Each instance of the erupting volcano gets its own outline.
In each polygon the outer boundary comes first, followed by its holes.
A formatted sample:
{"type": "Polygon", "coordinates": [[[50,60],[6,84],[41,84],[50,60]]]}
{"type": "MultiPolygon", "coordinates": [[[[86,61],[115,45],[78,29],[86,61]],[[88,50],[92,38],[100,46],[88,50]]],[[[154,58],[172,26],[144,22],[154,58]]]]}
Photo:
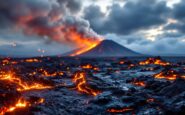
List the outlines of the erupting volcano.
{"type": "Polygon", "coordinates": [[[80,49],[74,50],[70,52],[64,54],[64,56],[71,56],[88,57],[117,57],[134,56],[142,56],[142,54],[140,54],[125,47],[111,40],[102,40],[104,41],[99,40],[99,42],[93,43],[93,42],[89,44],[91,44],[88,48],[84,49],[80,49]]]}
{"type": "Polygon", "coordinates": [[[95,40],[91,41],[90,41],[87,39],[82,39],[84,40],[79,39],[80,41],[81,42],[85,44],[85,46],[72,52],[72,53],[68,55],[70,56],[77,56],[83,54],[83,53],[88,51],[92,49],[98,45],[101,41],[100,39],[95,40]]]}

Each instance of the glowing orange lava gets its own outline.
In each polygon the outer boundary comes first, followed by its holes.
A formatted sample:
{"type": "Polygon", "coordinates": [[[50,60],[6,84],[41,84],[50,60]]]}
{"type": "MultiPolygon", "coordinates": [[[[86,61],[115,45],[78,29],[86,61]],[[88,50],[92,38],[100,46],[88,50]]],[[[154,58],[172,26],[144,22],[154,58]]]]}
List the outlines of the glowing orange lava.
{"type": "Polygon", "coordinates": [[[155,99],[154,98],[150,98],[146,100],[148,101],[146,102],[150,103],[155,101],[155,99]]]}
{"type": "Polygon", "coordinates": [[[152,64],[166,66],[171,64],[168,62],[166,62],[156,58],[148,58],[147,60],[143,61],[142,61],[138,64],[143,65],[147,65],[152,64]]]}
{"type": "Polygon", "coordinates": [[[28,101],[21,97],[21,98],[18,99],[18,100],[15,104],[8,107],[4,107],[0,108],[0,115],[3,115],[7,113],[11,113],[17,110],[18,109],[22,109],[27,108],[35,104],[40,104],[44,103],[45,99],[44,101],[44,98],[40,98],[39,100],[33,102],[33,103],[28,101]]]}
{"type": "Polygon", "coordinates": [[[36,59],[26,59],[25,62],[31,63],[36,62],[40,62],[40,60],[36,59]]]}
{"type": "Polygon", "coordinates": [[[8,112],[12,112],[16,110],[17,109],[24,108],[28,108],[26,107],[31,106],[31,104],[22,98],[20,98],[14,106],[6,107],[1,108],[0,115],[3,115],[8,112]]]}
{"type": "Polygon", "coordinates": [[[183,79],[185,79],[185,75],[180,77],[183,79]]]}
{"type": "Polygon", "coordinates": [[[45,86],[41,84],[37,83],[34,83],[30,85],[25,82],[23,82],[20,78],[16,77],[12,74],[10,73],[11,74],[0,75],[0,80],[4,80],[9,81],[16,84],[18,86],[17,91],[24,91],[36,89],[44,89],[53,88],[50,86],[45,86]]]}
{"type": "Polygon", "coordinates": [[[145,82],[141,81],[135,81],[131,83],[137,86],[145,87],[146,86],[145,82]]]}
{"type": "Polygon", "coordinates": [[[80,92],[95,96],[99,94],[101,92],[97,91],[96,91],[90,88],[87,84],[85,72],[77,72],[74,76],[73,81],[76,85],[77,90],[80,92]]]}
{"type": "Polygon", "coordinates": [[[73,40],[78,47],[80,47],[80,49],[76,51],[72,54],[69,56],[76,56],[88,51],[97,46],[102,40],[101,38],[94,38],[88,37],[84,35],[79,33],[74,29],[72,27],[68,33],[69,37],[73,40]]]}
{"type": "Polygon", "coordinates": [[[172,80],[172,81],[177,79],[178,75],[179,76],[175,71],[171,70],[167,71],[163,71],[153,76],[157,79],[163,79],[172,80]]]}
{"type": "Polygon", "coordinates": [[[88,51],[92,49],[98,45],[100,43],[98,42],[99,43],[94,43],[90,44],[85,47],[78,50],[69,56],[76,56],[88,51]]]}
{"type": "Polygon", "coordinates": [[[125,62],[124,61],[120,61],[119,64],[124,64],[125,62]]]}
{"type": "MultiPolygon", "coordinates": [[[[48,71],[41,68],[42,69],[37,70],[40,72],[41,72],[43,77],[49,77],[62,76],[64,75],[64,72],[60,71],[52,72],[54,73],[49,73],[48,71]]],[[[29,75],[34,75],[38,72],[34,72],[29,75]]]]}
{"type": "Polygon", "coordinates": [[[94,67],[90,64],[85,65],[81,66],[81,68],[86,69],[92,69],[94,67]]]}
{"type": "Polygon", "coordinates": [[[108,109],[107,112],[114,113],[122,113],[132,111],[134,110],[131,108],[124,108],[120,109],[110,108],[112,109],[108,109]]]}

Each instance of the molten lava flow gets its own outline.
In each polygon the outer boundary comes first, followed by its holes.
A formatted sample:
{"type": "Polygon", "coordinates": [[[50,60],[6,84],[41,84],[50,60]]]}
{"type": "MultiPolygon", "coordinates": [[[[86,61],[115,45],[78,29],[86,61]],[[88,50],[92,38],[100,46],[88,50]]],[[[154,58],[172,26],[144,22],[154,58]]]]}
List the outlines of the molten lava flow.
{"type": "MultiPolygon", "coordinates": [[[[63,76],[64,74],[64,72],[60,71],[52,72],[54,73],[49,73],[48,71],[41,68],[42,69],[40,69],[37,71],[41,72],[42,76],[47,77],[52,77],[59,76],[63,76]]],[[[33,75],[37,73],[35,72],[34,72],[29,75],[33,75]]]]}
{"type": "Polygon", "coordinates": [[[7,113],[8,111],[10,113],[16,110],[16,109],[25,108],[26,108],[31,105],[31,104],[22,98],[20,98],[16,103],[14,106],[6,107],[1,108],[0,115],[3,115],[7,113]]]}
{"type": "Polygon", "coordinates": [[[98,45],[98,43],[92,43],[92,45],[87,46],[84,48],[82,48],[78,50],[69,56],[76,56],[88,51],[92,49],[98,45]]]}
{"type": "Polygon", "coordinates": [[[45,99],[44,98],[40,98],[37,102],[34,103],[36,104],[40,104],[44,103],[45,99]]]}
{"type": "Polygon", "coordinates": [[[17,110],[18,109],[22,109],[27,108],[33,105],[45,103],[43,102],[45,101],[44,98],[41,98],[36,101],[32,102],[30,102],[21,97],[22,98],[19,98],[17,102],[15,104],[8,107],[4,107],[0,108],[0,115],[3,115],[7,113],[11,113],[17,110]]]}
{"type": "Polygon", "coordinates": [[[48,77],[52,76],[56,76],[58,74],[55,72],[51,74],[49,73],[45,70],[43,72],[43,76],[48,77]]]}
{"type": "Polygon", "coordinates": [[[161,59],[155,58],[148,58],[147,60],[143,61],[142,61],[138,64],[143,65],[147,65],[152,64],[164,66],[170,65],[170,63],[168,62],[162,61],[161,59]]]}
{"type": "Polygon", "coordinates": [[[15,106],[11,107],[7,110],[7,112],[11,112],[18,108],[24,108],[28,106],[28,101],[27,103],[24,99],[20,98],[22,99],[19,99],[17,103],[16,102],[15,106]]]}
{"type": "Polygon", "coordinates": [[[25,82],[23,82],[20,78],[16,77],[12,74],[6,74],[4,75],[0,75],[0,80],[4,80],[9,81],[16,84],[18,86],[17,91],[24,91],[36,89],[44,89],[51,88],[51,86],[45,86],[41,84],[37,83],[32,83],[34,84],[29,85],[25,82]]]}
{"type": "Polygon", "coordinates": [[[92,89],[87,85],[86,76],[84,72],[79,72],[75,74],[73,80],[73,81],[76,85],[77,90],[80,92],[88,94],[95,96],[99,94],[101,92],[97,91],[96,91],[92,89]]]}
{"type": "Polygon", "coordinates": [[[19,63],[17,61],[13,61],[8,58],[9,59],[3,59],[1,62],[2,66],[9,65],[15,65],[19,63]]]}
{"type": "Polygon", "coordinates": [[[71,28],[69,32],[68,33],[69,38],[71,38],[75,43],[79,48],[80,46],[80,49],[76,51],[72,54],[69,56],[76,56],[88,51],[97,46],[102,40],[103,39],[97,38],[88,37],[78,32],[77,31],[75,28],[71,28]]]}
{"type": "Polygon", "coordinates": [[[90,64],[85,65],[81,66],[81,68],[86,69],[92,69],[94,67],[90,64]]]}
{"type": "Polygon", "coordinates": [[[146,86],[145,82],[141,81],[135,81],[131,83],[137,86],[145,87],[146,86]]]}
{"type": "Polygon", "coordinates": [[[121,64],[121,65],[126,63],[124,61],[120,61],[119,64],[121,64]]]}
{"type": "Polygon", "coordinates": [[[2,65],[7,65],[11,62],[7,59],[3,59],[5,60],[2,60],[2,65]]]}
{"type": "Polygon", "coordinates": [[[96,67],[94,67],[93,70],[96,71],[100,71],[100,68],[96,67]]]}
{"type": "Polygon", "coordinates": [[[37,62],[42,62],[40,60],[36,59],[27,59],[24,61],[30,63],[37,62]]]}
{"type": "Polygon", "coordinates": [[[185,79],[185,75],[183,76],[182,74],[181,78],[184,79],[185,79]]]}
{"type": "Polygon", "coordinates": [[[133,111],[133,109],[131,108],[124,108],[120,109],[110,108],[112,109],[108,109],[107,112],[114,113],[121,113],[133,111]]]}
{"type": "Polygon", "coordinates": [[[150,98],[146,100],[148,101],[146,102],[150,103],[155,101],[155,99],[154,98],[150,98]]]}
{"type": "Polygon", "coordinates": [[[45,86],[41,84],[37,83],[33,83],[32,85],[27,85],[26,83],[23,87],[22,85],[22,88],[17,88],[17,91],[24,91],[31,90],[35,90],[48,89],[53,87],[49,86],[45,86]]]}
{"type": "Polygon", "coordinates": [[[163,79],[172,80],[172,81],[177,79],[178,75],[179,76],[177,72],[176,74],[176,72],[172,70],[167,70],[169,71],[163,71],[153,76],[157,79],[163,79]]]}

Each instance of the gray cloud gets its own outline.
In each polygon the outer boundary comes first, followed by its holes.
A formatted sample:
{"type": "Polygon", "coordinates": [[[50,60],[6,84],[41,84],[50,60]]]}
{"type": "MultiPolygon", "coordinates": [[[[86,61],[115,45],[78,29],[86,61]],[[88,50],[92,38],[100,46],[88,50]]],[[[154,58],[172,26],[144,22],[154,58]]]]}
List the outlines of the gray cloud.
{"type": "Polygon", "coordinates": [[[127,1],[125,5],[123,6],[118,5],[120,4],[115,4],[109,7],[110,13],[105,17],[104,15],[97,6],[91,6],[85,9],[84,15],[85,19],[89,20],[92,27],[95,31],[100,33],[102,34],[113,33],[121,35],[128,34],[129,34],[136,31],[141,29],[145,29],[162,24],[166,23],[166,19],[169,12],[170,12],[170,8],[166,7],[166,2],[158,2],[155,0],[140,0],[135,2],[131,1],[127,1]]]}
{"type": "Polygon", "coordinates": [[[184,10],[185,6],[185,0],[180,0],[182,1],[174,5],[174,7],[171,13],[171,18],[172,18],[178,21],[175,23],[170,24],[165,27],[166,30],[173,30],[171,29],[176,30],[180,33],[183,34],[185,33],[185,14],[184,10]]]}
{"type": "Polygon", "coordinates": [[[185,43],[184,41],[183,43],[181,38],[167,38],[163,39],[159,39],[155,41],[151,42],[149,42],[143,45],[142,42],[142,41],[146,41],[145,39],[141,40],[141,42],[133,42],[130,44],[126,44],[124,45],[138,52],[146,54],[155,55],[164,55],[162,56],[167,55],[185,55],[184,51],[185,47],[185,43]]]}

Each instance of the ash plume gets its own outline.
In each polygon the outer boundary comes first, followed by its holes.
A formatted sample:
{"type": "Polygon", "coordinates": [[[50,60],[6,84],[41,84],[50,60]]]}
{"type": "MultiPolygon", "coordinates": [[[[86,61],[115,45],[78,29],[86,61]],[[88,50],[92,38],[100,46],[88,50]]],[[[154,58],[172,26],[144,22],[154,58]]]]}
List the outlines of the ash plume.
{"type": "Polygon", "coordinates": [[[43,37],[44,38],[48,38],[55,41],[63,43],[67,43],[73,45],[81,46],[89,44],[90,43],[86,41],[98,41],[99,36],[90,28],[89,22],[83,19],[78,16],[81,9],[81,3],[77,0],[1,0],[0,3],[0,29],[4,29],[21,30],[24,34],[29,35],[38,35],[43,37]]]}

